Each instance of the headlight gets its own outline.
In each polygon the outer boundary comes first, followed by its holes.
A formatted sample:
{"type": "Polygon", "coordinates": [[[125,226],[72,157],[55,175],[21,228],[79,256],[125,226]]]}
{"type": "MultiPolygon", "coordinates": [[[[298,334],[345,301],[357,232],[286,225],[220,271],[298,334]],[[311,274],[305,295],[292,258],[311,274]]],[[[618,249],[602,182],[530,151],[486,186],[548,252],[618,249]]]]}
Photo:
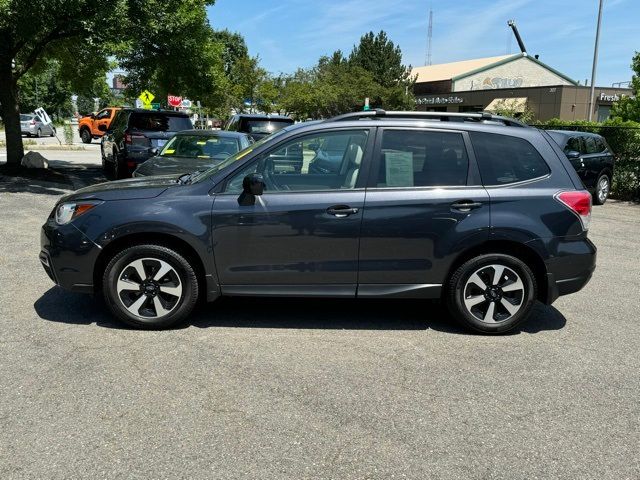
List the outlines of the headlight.
{"type": "Polygon", "coordinates": [[[55,214],[55,220],[58,225],[63,225],[68,223],[77,217],[85,213],[102,202],[69,202],[60,204],[56,209],[55,214]]]}

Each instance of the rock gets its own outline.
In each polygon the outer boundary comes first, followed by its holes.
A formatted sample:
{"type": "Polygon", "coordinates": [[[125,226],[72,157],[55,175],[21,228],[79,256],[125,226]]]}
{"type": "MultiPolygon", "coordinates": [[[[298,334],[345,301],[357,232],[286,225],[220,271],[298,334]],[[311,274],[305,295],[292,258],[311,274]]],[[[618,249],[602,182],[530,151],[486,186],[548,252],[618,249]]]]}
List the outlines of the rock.
{"type": "Polygon", "coordinates": [[[49,165],[48,160],[39,153],[34,151],[30,151],[26,154],[25,154],[21,161],[21,165],[26,168],[43,169],[47,169],[49,165]]]}

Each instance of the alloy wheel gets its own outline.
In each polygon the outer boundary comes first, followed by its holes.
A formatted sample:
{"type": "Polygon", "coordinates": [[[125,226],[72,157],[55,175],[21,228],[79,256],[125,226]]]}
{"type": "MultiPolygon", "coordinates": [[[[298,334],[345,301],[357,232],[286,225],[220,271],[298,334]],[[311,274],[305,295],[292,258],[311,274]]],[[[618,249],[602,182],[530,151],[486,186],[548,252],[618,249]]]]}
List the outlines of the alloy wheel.
{"type": "Polygon", "coordinates": [[[116,288],[117,296],[122,304],[132,315],[148,319],[156,319],[166,316],[176,308],[183,296],[183,287],[177,272],[168,262],[155,258],[141,258],[131,262],[122,269],[117,278],[116,288]]]}
{"type": "Polygon", "coordinates": [[[609,181],[608,177],[602,176],[598,182],[597,193],[598,198],[601,204],[607,199],[609,192],[610,188],[609,181]]]}
{"type": "Polygon", "coordinates": [[[519,275],[511,268],[498,264],[491,264],[479,268],[470,276],[465,285],[463,298],[465,307],[469,313],[483,323],[494,324],[507,321],[522,308],[525,297],[525,287],[519,275]]]}

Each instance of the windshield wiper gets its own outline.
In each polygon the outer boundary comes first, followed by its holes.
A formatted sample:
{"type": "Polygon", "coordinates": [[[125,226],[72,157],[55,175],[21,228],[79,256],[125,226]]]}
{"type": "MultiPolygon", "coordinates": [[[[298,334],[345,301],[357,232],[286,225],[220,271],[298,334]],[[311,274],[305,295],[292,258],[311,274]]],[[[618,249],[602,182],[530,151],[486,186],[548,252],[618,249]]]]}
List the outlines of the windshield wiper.
{"type": "Polygon", "coordinates": [[[190,184],[193,178],[194,178],[201,173],[205,171],[203,170],[198,170],[196,171],[191,173],[180,175],[182,176],[178,177],[177,182],[183,185],[188,184],[190,184]]]}

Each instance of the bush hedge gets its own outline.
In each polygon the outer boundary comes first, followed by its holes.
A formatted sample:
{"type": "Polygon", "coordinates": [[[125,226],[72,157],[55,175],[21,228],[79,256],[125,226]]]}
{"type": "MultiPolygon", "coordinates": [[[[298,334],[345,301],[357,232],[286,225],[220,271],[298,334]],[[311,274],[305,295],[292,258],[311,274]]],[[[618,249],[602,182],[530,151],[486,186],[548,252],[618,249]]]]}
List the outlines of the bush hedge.
{"type": "Polygon", "coordinates": [[[533,124],[537,127],[547,129],[558,129],[591,132],[601,135],[605,138],[615,155],[616,163],[612,185],[611,197],[626,200],[640,200],[640,123],[631,121],[623,121],[619,119],[610,119],[602,123],[583,121],[563,121],[556,118],[545,122],[533,124]]]}

